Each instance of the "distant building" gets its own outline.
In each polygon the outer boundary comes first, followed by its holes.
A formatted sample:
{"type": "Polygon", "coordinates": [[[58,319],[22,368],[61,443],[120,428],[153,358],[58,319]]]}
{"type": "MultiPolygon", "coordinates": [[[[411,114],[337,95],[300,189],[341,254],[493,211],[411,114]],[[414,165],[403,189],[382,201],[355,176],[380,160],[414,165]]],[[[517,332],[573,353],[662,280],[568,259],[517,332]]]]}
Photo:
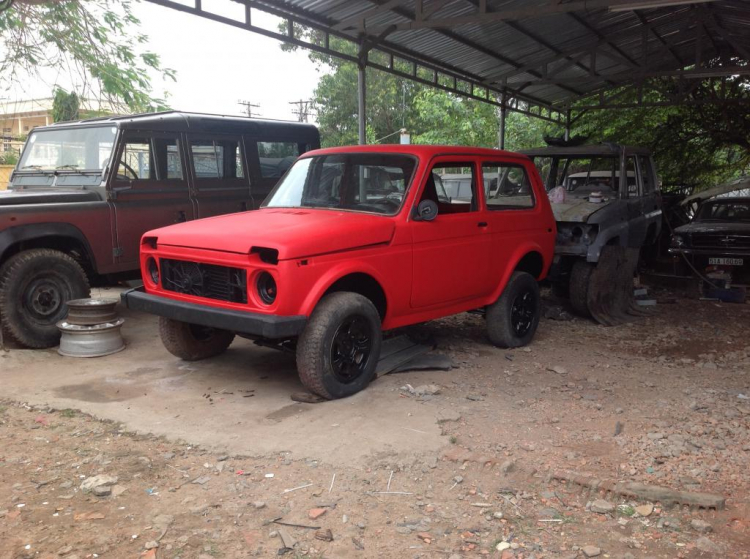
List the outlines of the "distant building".
{"type": "MultiPolygon", "coordinates": [[[[10,101],[0,99],[0,157],[12,152],[19,153],[28,134],[33,128],[53,123],[52,111],[54,99],[50,98],[10,101]]],[[[89,99],[81,99],[81,107],[79,111],[81,119],[108,114],[122,114],[123,110],[118,110],[108,102],[89,99]]]]}

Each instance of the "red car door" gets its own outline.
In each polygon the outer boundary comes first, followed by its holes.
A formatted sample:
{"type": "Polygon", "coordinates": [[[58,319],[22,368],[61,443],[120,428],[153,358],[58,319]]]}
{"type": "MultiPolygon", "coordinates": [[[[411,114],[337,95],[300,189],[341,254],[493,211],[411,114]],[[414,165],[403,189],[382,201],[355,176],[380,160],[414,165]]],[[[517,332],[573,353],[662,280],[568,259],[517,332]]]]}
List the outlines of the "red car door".
{"type": "Polygon", "coordinates": [[[491,269],[490,273],[496,284],[502,278],[515,249],[521,241],[538,236],[541,227],[539,219],[534,219],[532,215],[540,213],[531,180],[532,175],[531,164],[518,161],[498,159],[485,159],[481,164],[482,176],[487,214],[486,219],[492,234],[491,246],[488,253],[491,269]]]}
{"type": "Polygon", "coordinates": [[[413,244],[413,278],[411,298],[411,307],[416,308],[437,306],[487,295],[491,290],[489,286],[489,265],[487,257],[489,250],[490,234],[486,216],[482,208],[478,184],[479,176],[476,159],[469,157],[442,157],[434,160],[420,191],[417,201],[429,199],[438,203],[438,215],[433,221],[411,221],[413,244]],[[450,174],[450,181],[443,182],[442,177],[450,174]]]}

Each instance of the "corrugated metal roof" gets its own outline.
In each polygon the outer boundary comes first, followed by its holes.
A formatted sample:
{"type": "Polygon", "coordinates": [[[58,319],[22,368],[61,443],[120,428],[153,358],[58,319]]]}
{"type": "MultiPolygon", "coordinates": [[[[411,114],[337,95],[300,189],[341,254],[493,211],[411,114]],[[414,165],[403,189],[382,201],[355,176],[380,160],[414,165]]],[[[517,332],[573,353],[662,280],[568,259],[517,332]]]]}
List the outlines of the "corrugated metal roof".
{"type": "Polygon", "coordinates": [[[266,7],[309,21],[355,40],[366,37],[385,50],[421,61],[446,72],[498,90],[507,89],[511,95],[518,94],[547,105],[559,106],[600,90],[628,84],[641,77],[652,77],[661,72],[676,72],[697,67],[697,58],[714,68],[723,64],[734,67],[750,65],[750,0],[717,0],[704,3],[621,11],[625,2],[642,4],[644,0],[558,0],[486,0],[486,13],[479,14],[481,0],[236,0],[257,7],[266,7]],[[498,12],[527,10],[522,16],[498,20],[498,12]],[[422,19],[417,21],[418,4],[422,10],[422,19]]]}

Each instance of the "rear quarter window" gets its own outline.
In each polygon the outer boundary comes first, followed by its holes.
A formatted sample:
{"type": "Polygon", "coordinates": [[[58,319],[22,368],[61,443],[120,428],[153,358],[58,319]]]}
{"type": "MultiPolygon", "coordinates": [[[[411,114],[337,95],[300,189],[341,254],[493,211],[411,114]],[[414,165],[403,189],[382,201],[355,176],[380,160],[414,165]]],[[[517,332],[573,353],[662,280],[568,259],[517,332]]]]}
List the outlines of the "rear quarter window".
{"type": "Polygon", "coordinates": [[[529,209],[535,207],[536,202],[530,178],[525,167],[519,164],[496,162],[484,162],[482,166],[482,170],[487,210],[508,210],[529,209]]]}
{"type": "Polygon", "coordinates": [[[257,145],[261,177],[266,178],[277,178],[282,176],[291,166],[300,154],[298,144],[293,142],[280,142],[258,141],[257,145]]]}

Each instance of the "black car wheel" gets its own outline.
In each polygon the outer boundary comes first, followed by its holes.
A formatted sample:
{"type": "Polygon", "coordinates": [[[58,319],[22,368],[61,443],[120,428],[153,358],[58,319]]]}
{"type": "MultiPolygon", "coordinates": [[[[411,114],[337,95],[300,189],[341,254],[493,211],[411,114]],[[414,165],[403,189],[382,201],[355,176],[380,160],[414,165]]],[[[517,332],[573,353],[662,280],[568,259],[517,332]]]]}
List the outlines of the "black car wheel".
{"type": "Polygon", "coordinates": [[[521,347],[528,344],[533,338],[539,323],[541,306],[538,283],[534,277],[525,272],[514,272],[504,290],[502,294],[495,303],[487,307],[486,318],[489,339],[494,345],[505,348],[521,347]]]}
{"type": "Polygon", "coordinates": [[[0,269],[0,320],[2,324],[3,332],[22,346],[30,348],[48,348],[59,344],[60,333],[56,326],[57,322],[64,319],[67,314],[66,301],[90,297],[90,290],[88,280],[84,271],[75,260],[63,252],[47,249],[34,249],[19,253],[10,258],[0,269]]]}
{"type": "Polygon", "coordinates": [[[220,355],[230,346],[235,337],[234,333],[228,331],[182,322],[176,320],[160,317],[159,322],[159,330],[163,345],[172,354],[186,361],[196,361],[220,355]]]}
{"type": "Polygon", "coordinates": [[[297,366],[301,381],[309,390],[327,399],[335,399],[352,395],[365,388],[373,378],[379,357],[382,338],[380,316],[371,301],[361,295],[347,292],[337,292],[324,297],[315,309],[298,342],[297,349],[297,366]]]}

